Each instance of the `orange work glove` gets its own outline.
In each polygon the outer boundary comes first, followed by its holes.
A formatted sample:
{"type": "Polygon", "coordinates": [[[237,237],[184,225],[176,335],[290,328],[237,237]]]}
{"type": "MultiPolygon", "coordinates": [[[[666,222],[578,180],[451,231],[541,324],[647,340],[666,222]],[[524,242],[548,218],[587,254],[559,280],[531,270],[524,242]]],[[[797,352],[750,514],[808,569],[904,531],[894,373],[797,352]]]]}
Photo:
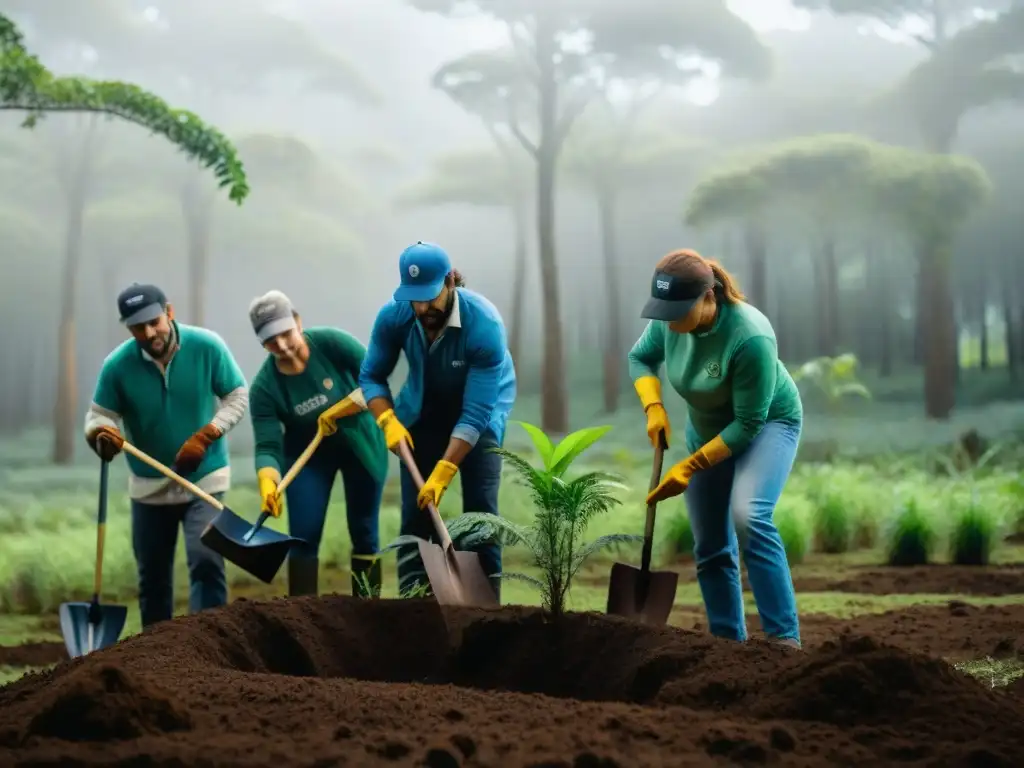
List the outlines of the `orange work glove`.
{"type": "Polygon", "coordinates": [[[665,476],[659,485],[647,495],[646,504],[656,503],[683,493],[687,488],[692,475],[699,470],[707,469],[729,457],[732,453],[720,436],[716,436],[686,459],[673,466],[665,476]]]}
{"type": "Polygon", "coordinates": [[[201,463],[210,445],[222,436],[220,430],[212,424],[207,424],[195,433],[181,446],[174,460],[174,470],[179,474],[186,475],[195,471],[201,463]]]}
{"type": "Polygon", "coordinates": [[[634,382],[634,386],[639,396],[647,416],[647,433],[653,447],[657,447],[659,438],[663,440],[664,447],[668,448],[671,429],[667,413],[663,405],[661,395],[661,383],[657,376],[646,376],[638,379],[634,382]]]}
{"type": "Polygon", "coordinates": [[[87,438],[87,442],[96,454],[105,462],[110,462],[122,451],[124,439],[119,430],[109,426],[101,426],[94,430],[87,438]]]}
{"type": "Polygon", "coordinates": [[[377,418],[377,424],[382,429],[388,449],[392,451],[396,451],[403,440],[407,441],[410,448],[414,448],[410,433],[398,419],[393,409],[388,409],[377,418]]]}
{"type": "Polygon", "coordinates": [[[425,509],[430,502],[437,508],[444,494],[458,470],[457,464],[441,459],[437,464],[419,492],[417,498],[417,503],[420,509],[425,509]]]}

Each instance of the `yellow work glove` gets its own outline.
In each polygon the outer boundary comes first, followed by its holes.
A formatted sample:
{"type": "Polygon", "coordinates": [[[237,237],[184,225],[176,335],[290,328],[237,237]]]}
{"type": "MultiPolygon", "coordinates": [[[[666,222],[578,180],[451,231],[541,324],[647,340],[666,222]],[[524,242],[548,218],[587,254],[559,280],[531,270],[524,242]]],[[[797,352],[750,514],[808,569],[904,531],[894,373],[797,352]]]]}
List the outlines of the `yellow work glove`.
{"type": "Polygon", "coordinates": [[[647,416],[647,433],[653,447],[657,447],[659,437],[663,440],[664,447],[668,448],[671,429],[667,413],[663,405],[661,394],[661,383],[657,376],[644,376],[633,382],[647,416]]]}
{"type": "Polygon", "coordinates": [[[318,418],[318,430],[325,436],[333,435],[337,430],[337,421],[362,411],[365,406],[361,394],[361,390],[357,390],[326,410],[318,418]]]}
{"type": "Polygon", "coordinates": [[[694,473],[700,470],[707,469],[729,457],[732,453],[720,436],[716,436],[686,459],[673,466],[665,476],[659,485],[647,495],[646,504],[652,504],[679,495],[687,489],[690,479],[694,473]]]}
{"type": "Polygon", "coordinates": [[[431,474],[419,492],[417,499],[417,503],[420,509],[425,509],[430,502],[437,508],[444,494],[458,470],[457,464],[441,459],[435,466],[431,474]]]}
{"type": "Polygon", "coordinates": [[[257,471],[258,483],[261,500],[261,513],[265,512],[276,518],[280,517],[282,510],[281,500],[277,490],[281,477],[278,471],[272,467],[264,467],[257,471]]]}
{"type": "Polygon", "coordinates": [[[414,448],[412,439],[408,431],[397,418],[393,409],[389,409],[378,417],[377,424],[383,431],[387,447],[390,451],[395,451],[403,440],[407,441],[411,449],[414,448]]]}

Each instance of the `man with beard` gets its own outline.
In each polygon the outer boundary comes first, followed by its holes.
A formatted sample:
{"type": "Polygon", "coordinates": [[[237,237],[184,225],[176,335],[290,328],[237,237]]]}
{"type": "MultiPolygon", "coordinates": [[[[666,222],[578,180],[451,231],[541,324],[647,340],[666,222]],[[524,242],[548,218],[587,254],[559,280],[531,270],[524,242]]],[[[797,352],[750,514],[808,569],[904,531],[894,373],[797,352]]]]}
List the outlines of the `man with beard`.
{"type": "MultiPolygon", "coordinates": [[[[437,245],[419,242],[404,250],[399,259],[400,285],[377,315],[360,373],[360,387],[390,450],[397,451],[402,440],[407,440],[426,483],[420,491],[404,465],[401,471],[401,534],[430,539],[433,531],[429,517],[424,511],[428,503],[438,505],[456,473],[461,473],[464,512],[497,513],[502,464],[501,457],[489,449],[502,445],[509,413],[515,400],[516,380],[503,321],[495,306],[481,295],[465,288],[460,272],[453,270],[447,253],[437,245]],[[401,352],[405,353],[409,373],[397,399],[393,400],[388,382],[401,352]]],[[[399,549],[399,587],[404,592],[421,584],[422,567],[415,546],[399,549]]],[[[477,547],[482,566],[500,597],[501,552],[496,542],[477,547]]]]}
{"type": "MultiPolygon", "coordinates": [[[[154,285],[132,284],[117,297],[120,319],[132,336],[104,359],[85,422],[86,441],[103,461],[111,461],[121,450],[125,438],[145,453],[171,468],[219,500],[231,487],[228,448],[224,435],[238,423],[248,407],[247,381],[223,340],[215,332],[177,322],[163,292],[154,285]]],[[[218,511],[144,463],[128,455],[133,549],[138,572],[140,614],[143,628],[172,618],[174,562],[179,524],[183,528],[190,582],[189,608],[192,613],[227,603],[227,585],[223,559],[200,542],[200,535],[218,511]]]]}
{"type": "Polygon", "coordinates": [[[331,495],[339,471],[342,477],[351,547],[352,594],[369,598],[381,592],[381,568],[377,555],[379,543],[379,511],[388,469],[388,452],[357,387],[365,349],[355,337],[334,327],[305,327],[287,296],[279,291],[271,291],[253,300],[248,311],[254,333],[269,354],[251,383],[250,406],[255,442],[255,460],[263,510],[277,518],[282,512],[278,488],[282,474],[288,471],[319,430],[327,436],[287,489],[289,534],[305,542],[292,548],[288,558],[289,595],[318,594],[318,554],[331,495]]]}

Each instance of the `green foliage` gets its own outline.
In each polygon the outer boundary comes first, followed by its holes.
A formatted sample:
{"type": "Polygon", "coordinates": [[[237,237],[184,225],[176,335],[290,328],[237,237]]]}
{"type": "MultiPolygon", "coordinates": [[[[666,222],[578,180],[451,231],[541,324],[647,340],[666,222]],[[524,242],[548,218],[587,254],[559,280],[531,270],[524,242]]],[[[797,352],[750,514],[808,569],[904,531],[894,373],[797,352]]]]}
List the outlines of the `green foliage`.
{"type": "Polygon", "coordinates": [[[694,551],[695,539],[689,516],[684,507],[668,519],[668,523],[665,527],[664,538],[668,555],[673,558],[692,559],[694,551]]]}
{"type": "Polygon", "coordinates": [[[955,506],[953,512],[953,524],[949,544],[951,562],[960,565],[976,565],[981,566],[990,564],[992,552],[998,543],[1000,528],[998,516],[992,510],[982,507],[972,493],[968,502],[955,506]]]}
{"type": "Polygon", "coordinates": [[[837,493],[832,492],[826,494],[820,505],[816,510],[814,521],[814,541],[816,549],[827,554],[838,554],[846,552],[850,549],[853,532],[853,523],[846,500],[837,493]]]}
{"type": "Polygon", "coordinates": [[[204,124],[197,116],[185,110],[173,109],[158,97],[134,85],[112,81],[98,81],[77,77],[56,77],[25,49],[20,32],[8,18],[0,14],[0,110],[26,111],[25,127],[32,127],[49,112],[87,112],[103,114],[136,124],[168,139],[188,156],[207,168],[212,168],[220,188],[228,188],[229,199],[241,205],[248,193],[248,184],[242,164],[232,144],[217,130],[204,124]]]}
{"type": "Polygon", "coordinates": [[[836,357],[821,356],[804,363],[791,373],[793,378],[797,383],[806,383],[813,387],[814,394],[823,399],[829,409],[835,410],[844,399],[853,396],[870,400],[871,394],[865,385],[858,380],[857,375],[858,360],[854,354],[844,354],[836,357]]]}
{"type": "Polygon", "coordinates": [[[622,543],[641,541],[641,536],[618,534],[605,535],[586,543],[582,540],[589,524],[594,518],[609,511],[620,503],[614,492],[623,488],[612,475],[598,471],[588,472],[569,480],[563,479],[574,460],[608,432],[611,427],[591,427],[569,434],[556,446],[540,428],[518,421],[528,433],[541,459],[542,467],[536,468],[520,455],[505,449],[493,449],[505,459],[527,488],[536,509],[530,525],[520,525],[500,516],[478,513],[464,513],[449,524],[450,535],[468,547],[484,541],[497,541],[505,545],[522,545],[528,550],[530,563],[540,572],[540,578],[527,574],[504,572],[501,577],[525,581],[540,591],[544,608],[556,617],[565,612],[565,601],[573,579],[587,559],[598,552],[622,543]]]}
{"type": "Polygon", "coordinates": [[[938,538],[934,520],[923,508],[916,498],[910,497],[901,502],[892,521],[890,530],[887,536],[887,563],[893,566],[907,566],[926,565],[930,560],[938,538]]]}
{"type": "Polygon", "coordinates": [[[783,543],[789,565],[793,566],[803,562],[807,554],[811,551],[813,539],[812,522],[809,518],[810,512],[805,504],[801,504],[798,497],[789,496],[781,499],[775,510],[774,521],[783,543]]]}

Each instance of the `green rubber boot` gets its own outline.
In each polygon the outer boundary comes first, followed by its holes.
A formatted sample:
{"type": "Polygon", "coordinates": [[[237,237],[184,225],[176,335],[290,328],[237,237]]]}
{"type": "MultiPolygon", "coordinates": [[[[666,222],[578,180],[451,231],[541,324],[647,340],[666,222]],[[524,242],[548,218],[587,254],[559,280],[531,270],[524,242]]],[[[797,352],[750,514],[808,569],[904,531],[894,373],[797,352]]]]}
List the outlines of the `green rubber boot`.
{"type": "Polygon", "coordinates": [[[318,559],[288,557],[288,584],[290,596],[311,595],[318,595],[318,559]]]}
{"type": "Polygon", "coordinates": [[[361,557],[353,556],[351,562],[352,595],[361,598],[373,598],[380,597],[382,586],[382,571],[380,559],[371,560],[361,557]]]}

